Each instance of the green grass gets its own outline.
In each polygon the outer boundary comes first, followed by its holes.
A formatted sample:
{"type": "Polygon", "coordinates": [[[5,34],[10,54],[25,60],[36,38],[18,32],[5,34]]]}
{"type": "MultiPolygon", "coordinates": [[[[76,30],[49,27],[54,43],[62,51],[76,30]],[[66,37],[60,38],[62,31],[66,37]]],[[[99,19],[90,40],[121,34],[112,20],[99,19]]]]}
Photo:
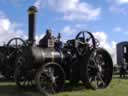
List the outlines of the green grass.
{"type": "Polygon", "coordinates": [[[59,94],[53,95],[56,96],[128,96],[128,79],[119,79],[115,78],[117,79],[113,79],[111,83],[108,87],[109,88],[104,89],[100,89],[93,91],[95,90],[90,90],[84,89],[80,90],[82,89],[75,91],[77,90],[69,92],[64,92],[59,94]]]}
{"type": "MultiPolygon", "coordinates": [[[[72,89],[67,90],[67,91],[52,95],[55,96],[128,96],[128,79],[124,79],[114,78],[113,79],[111,83],[108,87],[109,88],[96,90],[95,91],[93,90],[88,90],[86,89],[82,86],[78,86],[77,88],[75,87],[71,90],[72,89]]],[[[36,89],[30,90],[22,90],[16,87],[15,83],[9,82],[0,82],[0,96],[43,96],[34,90],[36,89]]]]}

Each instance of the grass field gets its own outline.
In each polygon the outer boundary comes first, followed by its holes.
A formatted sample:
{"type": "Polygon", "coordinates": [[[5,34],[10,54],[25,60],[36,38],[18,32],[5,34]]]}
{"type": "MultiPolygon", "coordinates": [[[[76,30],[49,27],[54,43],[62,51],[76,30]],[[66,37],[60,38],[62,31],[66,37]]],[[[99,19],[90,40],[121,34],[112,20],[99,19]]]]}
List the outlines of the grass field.
{"type": "MultiPolygon", "coordinates": [[[[52,95],[55,96],[128,96],[128,79],[122,79],[116,78],[114,77],[111,83],[108,88],[104,89],[96,90],[97,91],[92,90],[88,90],[86,89],[82,86],[77,86],[77,89],[75,86],[72,90],[71,88],[68,89],[64,92],[63,92],[56,94],[52,95]]],[[[0,82],[0,96],[43,96],[34,90],[36,89],[26,90],[22,90],[17,87],[14,82],[0,82]]]]}

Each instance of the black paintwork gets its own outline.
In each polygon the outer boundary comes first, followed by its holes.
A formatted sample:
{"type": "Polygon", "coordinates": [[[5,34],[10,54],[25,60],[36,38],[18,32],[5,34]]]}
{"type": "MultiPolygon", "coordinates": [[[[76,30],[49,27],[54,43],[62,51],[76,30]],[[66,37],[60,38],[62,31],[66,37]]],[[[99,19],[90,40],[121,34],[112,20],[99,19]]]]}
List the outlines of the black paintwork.
{"type": "MultiPolygon", "coordinates": [[[[22,81],[18,80],[23,76],[24,77],[24,81],[32,81],[36,79],[38,84],[39,90],[42,90],[38,81],[40,77],[43,72],[49,74],[47,71],[48,70],[49,69],[43,67],[49,65],[50,69],[53,63],[54,67],[61,68],[58,70],[64,74],[57,74],[61,77],[61,75],[63,76],[64,80],[68,80],[72,83],[78,83],[79,79],[83,81],[83,83],[87,82],[88,86],[89,86],[93,87],[91,85],[90,77],[93,77],[98,74],[99,73],[104,75],[105,79],[109,79],[107,80],[109,81],[105,82],[103,77],[102,83],[106,83],[107,85],[103,85],[99,86],[100,88],[107,87],[112,78],[112,74],[105,73],[105,75],[101,71],[106,68],[103,68],[94,61],[93,62],[94,69],[90,69],[97,73],[94,74],[94,76],[88,76],[93,72],[89,73],[88,70],[88,65],[92,63],[91,56],[92,54],[94,58],[97,56],[93,55],[95,52],[99,52],[100,54],[96,53],[100,56],[107,57],[107,60],[103,58],[102,57],[106,67],[106,64],[108,64],[111,59],[110,55],[103,49],[102,50],[98,47],[97,46],[95,39],[91,32],[85,31],[83,31],[79,32],[75,39],[69,40],[65,43],[63,45],[61,40],[60,42],[60,35],[57,40],[56,38],[51,38],[54,39],[55,46],[51,47],[46,47],[44,48],[43,46],[37,45],[34,44],[35,40],[35,16],[36,8],[32,6],[32,7],[29,8],[29,24],[28,41],[22,44],[24,45],[18,46],[17,43],[15,48],[14,45],[2,46],[0,48],[0,70],[3,74],[5,77],[9,78],[14,77],[16,82],[19,87],[22,81]],[[85,39],[85,33],[89,34],[90,37],[85,39]],[[89,43],[89,40],[91,40],[92,44],[90,47],[89,43]],[[82,33],[84,37],[79,37],[82,33]],[[43,69],[48,69],[46,70],[43,69]]],[[[55,75],[50,73],[51,74],[48,76],[46,76],[54,81],[56,79],[51,76],[55,75]]],[[[108,70],[110,68],[112,73],[112,62],[110,62],[111,64],[107,66],[108,70]]],[[[58,84],[60,85],[59,87],[63,86],[63,84],[58,84]]],[[[96,79],[92,78],[92,81],[96,79]]],[[[47,46],[47,41],[46,44],[47,46]]]]}

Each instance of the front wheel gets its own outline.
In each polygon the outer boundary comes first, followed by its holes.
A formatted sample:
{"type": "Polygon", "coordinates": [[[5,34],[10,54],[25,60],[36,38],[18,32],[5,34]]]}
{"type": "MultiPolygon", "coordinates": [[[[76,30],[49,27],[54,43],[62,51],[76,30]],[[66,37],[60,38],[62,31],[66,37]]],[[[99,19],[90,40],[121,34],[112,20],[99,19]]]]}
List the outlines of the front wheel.
{"type": "Polygon", "coordinates": [[[65,75],[64,71],[61,66],[56,63],[50,62],[51,63],[47,63],[37,71],[35,78],[37,89],[42,93],[47,96],[48,94],[52,94],[56,92],[62,91],[64,87],[65,75]]]}

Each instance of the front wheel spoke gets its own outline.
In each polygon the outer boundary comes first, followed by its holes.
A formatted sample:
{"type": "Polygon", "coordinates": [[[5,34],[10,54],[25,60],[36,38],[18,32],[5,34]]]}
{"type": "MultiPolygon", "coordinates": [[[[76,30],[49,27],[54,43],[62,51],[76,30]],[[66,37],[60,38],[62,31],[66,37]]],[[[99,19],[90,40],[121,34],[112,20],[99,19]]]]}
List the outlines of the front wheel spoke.
{"type": "Polygon", "coordinates": [[[30,85],[29,84],[28,80],[26,80],[26,86],[25,84],[26,87],[30,85]]]}
{"type": "Polygon", "coordinates": [[[26,84],[26,79],[25,81],[24,79],[22,87],[23,86],[27,85],[26,84]]]}
{"type": "Polygon", "coordinates": [[[54,91],[53,86],[54,85],[49,82],[46,82],[48,83],[44,85],[44,90],[46,90],[48,92],[52,93],[54,91]]]}
{"type": "Polygon", "coordinates": [[[34,84],[32,79],[30,82],[31,86],[35,85],[34,84]]]}
{"type": "Polygon", "coordinates": [[[28,80],[28,86],[31,87],[32,85],[30,80],[28,80]]]}
{"type": "Polygon", "coordinates": [[[31,81],[32,80],[29,81],[28,79],[28,86],[32,87],[30,86],[32,86],[31,81]]]}

